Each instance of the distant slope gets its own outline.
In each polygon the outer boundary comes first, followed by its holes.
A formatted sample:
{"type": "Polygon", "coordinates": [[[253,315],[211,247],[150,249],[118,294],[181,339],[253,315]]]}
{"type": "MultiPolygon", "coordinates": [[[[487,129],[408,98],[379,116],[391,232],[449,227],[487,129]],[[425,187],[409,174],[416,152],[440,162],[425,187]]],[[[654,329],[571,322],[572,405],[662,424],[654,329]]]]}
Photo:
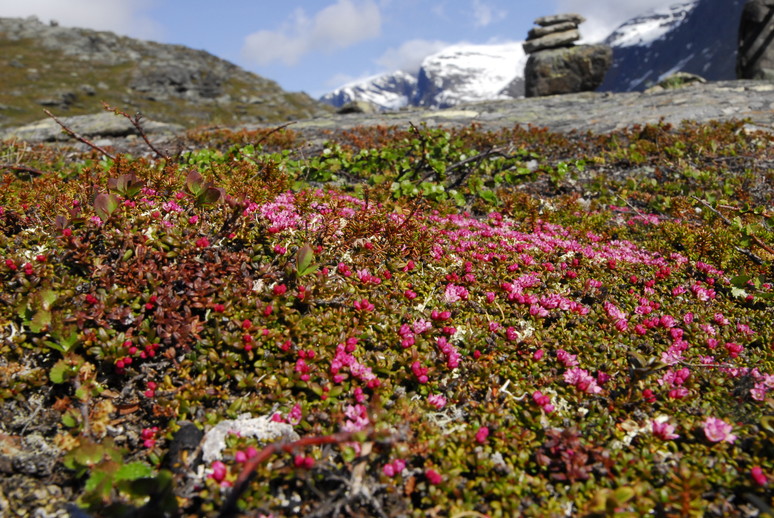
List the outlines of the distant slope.
{"type": "Polygon", "coordinates": [[[268,122],[310,117],[326,108],[305,94],[284,92],[277,84],[205,52],[181,46],[142,41],[105,32],[46,25],[35,19],[0,18],[0,127],[18,126],[45,117],[41,109],[46,108],[59,115],[77,115],[101,111],[101,100],[131,113],[138,111],[151,119],[181,124],[188,127],[213,124],[236,125],[243,123],[268,122]]]}
{"type": "Polygon", "coordinates": [[[628,21],[613,32],[605,41],[613,46],[613,63],[598,91],[631,91],[642,90],[675,72],[682,71],[697,74],[709,80],[734,80],[739,21],[745,0],[695,0],[645,14],[628,21]]]}

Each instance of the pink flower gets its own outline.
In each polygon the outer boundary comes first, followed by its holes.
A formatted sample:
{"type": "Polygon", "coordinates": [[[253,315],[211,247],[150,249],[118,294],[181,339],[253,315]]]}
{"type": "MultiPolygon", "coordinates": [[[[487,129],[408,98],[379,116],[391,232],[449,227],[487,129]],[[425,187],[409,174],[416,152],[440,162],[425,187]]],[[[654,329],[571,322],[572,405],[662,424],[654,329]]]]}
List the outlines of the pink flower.
{"type": "Polygon", "coordinates": [[[432,394],[427,397],[428,402],[437,409],[442,409],[446,405],[447,401],[445,397],[441,395],[437,394],[432,394]]]}
{"type": "Polygon", "coordinates": [[[454,303],[460,300],[468,300],[469,293],[467,289],[461,286],[459,286],[452,284],[448,284],[445,290],[444,296],[447,303],[454,303]]]}
{"type": "Polygon", "coordinates": [[[754,466],[750,471],[750,475],[757,484],[761,486],[766,486],[768,481],[766,476],[763,472],[760,466],[754,466]]]}
{"type": "Polygon", "coordinates": [[[554,405],[550,404],[550,397],[546,395],[539,391],[535,391],[532,395],[534,401],[547,413],[552,413],[555,409],[554,405]]]}
{"type": "Polygon", "coordinates": [[[573,367],[578,365],[577,356],[569,353],[563,349],[559,349],[556,354],[557,360],[562,363],[566,367],[573,367]]]}
{"type": "Polygon", "coordinates": [[[591,394],[596,394],[602,391],[601,387],[598,386],[596,381],[586,370],[576,367],[569,370],[564,373],[564,379],[566,383],[574,385],[581,391],[591,394]]]}
{"type": "Polygon", "coordinates": [[[217,482],[222,482],[225,478],[227,471],[227,469],[224,463],[220,461],[214,461],[211,467],[213,472],[208,476],[217,482]]]}
{"type": "Polygon", "coordinates": [[[209,246],[210,244],[209,240],[205,237],[200,237],[202,238],[197,239],[195,243],[198,248],[205,248],[209,246]]]}
{"type": "Polygon", "coordinates": [[[680,435],[674,434],[675,426],[669,423],[665,420],[661,421],[657,419],[652,421],[652,433],[657,437],[663,440],[669,440],[676,439],[680,435]]]}
{"type": "Polygon", "coordinates": [[[396,473],[393,465],[388,463],[388,464],[384,465],[382,469],[383,472],[385,476],[389,477],[393,477],[396,473]]]}
{"type": "Polygon", "coordinates": [[[736,435],[731,434],[732,426],[724,421],[714,417],[709,417],[704,421],[703,426],[704,432],[707,439],[712,442],[721,442],[723,441],[732,443],[737,439],[736,435]]]}
{"type": "Polygon", "coordinates": [[[481,426],[477,431],[475,435],[475,439],[478,443],[483,444],[486,440],[489,434],[489,429],[485,426],[481,426]]]}
{"type": "Polygon", "coordinates": [[[426,469],[425,475],[429,483],[433,485],[439,485],[443,480],[442,476],[438,472],[433,469],[426,469]]]}
{"type": "Polygon", "coordinates": [[[374,310],[375,306],[372,304],[366,299],[362,299],[362,300],[355,301],[353,304],[355,308],[355,309],[363,311],[370,312],[374,310]]]}

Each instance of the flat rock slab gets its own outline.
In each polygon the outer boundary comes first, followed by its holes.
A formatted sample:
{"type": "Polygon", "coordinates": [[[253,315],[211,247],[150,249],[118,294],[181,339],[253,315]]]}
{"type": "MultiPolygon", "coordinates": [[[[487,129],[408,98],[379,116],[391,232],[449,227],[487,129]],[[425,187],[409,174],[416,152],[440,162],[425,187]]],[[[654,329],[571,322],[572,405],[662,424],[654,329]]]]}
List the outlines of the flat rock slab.
{"type": "MultiPolygon", "coordinates": [[[[96,114],[67,117],[61,117],[60,120],[72,130],[80,135],[88,138],[99,137],[103,138],[122,137],[139,134],[136,129],[125,117],[106,112],[96,114]]],[[[32,142],[43,142],[66,141],[71,139],[53,119],[47,118],[27,125],[11,129],[0,134],[0,140],[16,138],[32,142]]],[[[183,127],[176,124],[163,123],[144,119],[141,122],[143,129],[147,134],[174,133],[183,131],[183,127]]]]}
{"type": "Polygon", "coordinates": [[[298,121],[289,128],[301,132],[331,129],[347,129],[357,126],[381,125],[407,127],[411,123],[418,125],[425,122],[430,126],[466,126],[476,122],[484,129],[497,129],[522,125],[530,125],[560,132],[578,131],[604,133],[638,124],[658,123],[662,119],[665,123],[678,124],[685,120],[704,122],[715,120],[721,121],[749,119],[753,126],[774,131],[774,83],[759,81],[724,81],[711,82],[655,92],[605,93],[592,92],[465,104],[446,110],[408,110],[390,113],[345,115],[298,121]]]}
{"type": "Polygon", "coordinates": [[[533,22],[537,25],[544,27],[557,24],[569,22],[573,23],[577,25],[585,21],[585,18],[581,15],[573,13],[567,13],[541,17],[537,19],[533,22]]]}
{"type": "Polygon", "coordinates": [[[523,47],[525,53],[530,54],[546,49],[552,49],[569,45],[580,39],[580,34],[577,28],[560,32],[554,32],[535,39],[531,39],[524,42],[523,47]]]}

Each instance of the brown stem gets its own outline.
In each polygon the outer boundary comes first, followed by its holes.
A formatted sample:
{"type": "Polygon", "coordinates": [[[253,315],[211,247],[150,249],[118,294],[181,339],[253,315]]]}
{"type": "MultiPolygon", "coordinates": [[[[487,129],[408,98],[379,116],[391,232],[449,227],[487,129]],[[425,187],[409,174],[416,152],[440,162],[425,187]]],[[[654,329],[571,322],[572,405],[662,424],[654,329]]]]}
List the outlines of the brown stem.
{"type": "Polygon", "coordinates": [[[291,453],[299,448],[329,444],[336,444],[353,441],[361,432],[342,432],[331,435],[307,437],[291,442],[277,442],[267,445],[255,456],[246,462],[239,475],[219,514],[219,518],[229,518],[237,516],[238,512],[237,503],[240,496],[244,493],[255,474],[256,469],[274,455],[282,452],[291,453]]]}
{"type": "Polygon", "coordinates": [[[72,137],[104,155],[114,161],[115,156],[108,152],[108,151],[92,142],[74,131],[65,124],[48,110],[44,109],[43,111],[59,125],[66,133],[72,137]]]}

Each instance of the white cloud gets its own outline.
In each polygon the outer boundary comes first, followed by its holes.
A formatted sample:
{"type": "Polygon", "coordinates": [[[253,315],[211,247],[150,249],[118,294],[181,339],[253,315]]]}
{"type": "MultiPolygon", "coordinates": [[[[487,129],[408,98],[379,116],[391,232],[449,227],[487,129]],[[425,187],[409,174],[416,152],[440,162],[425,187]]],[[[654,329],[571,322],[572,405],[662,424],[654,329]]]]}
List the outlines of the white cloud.
{"type": "Polygon", "coordinates": [[[678,3],[679,0],[597,0],[590,2],[586,0],[557,0],[556,13],[577,13],[582,15],[588,20],[579,27],[585,41],[599,41],[603,39],[622,23],[631,18],[656,8],[665,7],[678,3]]]}
{"type": "Polygon", "coordinates": [[[397,48],[391,48],[384,52],[380,57],[375,60],[377,64],[389,71],[402,70],[413,73],[418,71],[424,58],[441,50],[451,45],[445,42],[436,40],[432,41],[417,39],[404,42],[397,48]]]}
{"type": "Polygon", "coordinates": [[[496,21],[505,17],[507,13],[503,10],[496,9],[480,0],[473,0],[472,4],[472,8],[474,23],[476,27],[485,27],[496,21]]]}
{"type": "Polygon", "coordinates": [[[162,26],[144,12],[153,5],[153,0],[46,0],[25,0],[21,1],[0,1],[0,17],[21,17],[36,16],[45,23],[53,20],[64,26],[78,27],[109,31],[144,39],[161,39],[164,32],[162,26]]]}
{"type": "Polygon", "coordinates": [[[380,35],[381,27],[381,13],[378,5],[372,0],[363,0],[357,3],[353,0],[338,0],[317,13],[310,19],[302,8],[298,8],[287,22],[278,30],[263,30],[252,33],[245,38],[242,53],[246,60],[262,66],[277,62],[294,66],[303,56],[316,51],[331,52],[380,35]]]}

